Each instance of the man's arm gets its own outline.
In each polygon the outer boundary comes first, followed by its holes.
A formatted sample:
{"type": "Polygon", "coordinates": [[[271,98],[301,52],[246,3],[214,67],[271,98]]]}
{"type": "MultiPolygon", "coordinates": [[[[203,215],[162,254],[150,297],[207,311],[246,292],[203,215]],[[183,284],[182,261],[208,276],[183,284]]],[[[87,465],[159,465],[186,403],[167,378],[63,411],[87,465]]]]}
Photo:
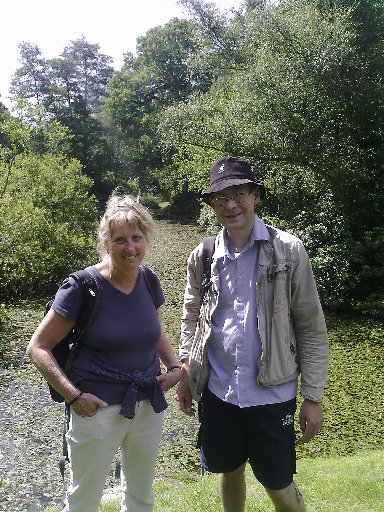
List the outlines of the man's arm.
{"type": "Polygon", "coordinates": [[[321,401],[328,372],[329,354],[329,343],[325,321],[318,294],[309,258],[301,242],[297,246],[298,252],[297,264],[292,279],[292,299],[291,308],[294,320],[297,343],[300,360],[301,380],[301,389],[300,393],[304,398],[299,415],[299,422],[302,435],[296,444],[302,444],[314,438],[322,428],[323,420],[323,411],[321,401]]]}
{"type": "Polygon", "coordinates": [[[301,242],[296,244],[296,264],[292,274],[291,305],[291,310],[293,318],[301,373],[301,396],[311,402],[316,403],[321,402],[328,373],[329,355],[329,343],[326,325],[315,282],[311,265],[307,254],[301,242]]]}
{"type": "Polygon", "coordinates": [[[181,321],[181,333],[179,351],[179,356],[182,363],[182,373],[175,399],[179,404],[180,409],[188,416],[193,416],[195,412],[192,401],[192,396],[189,383],[190,374],[189,361],[190,350],[198,321],[201,303],[202,265],[198,263],[201,259],[202,243],[189,255],[187,266],[187,281],[185,290],[182,316],[181,321]]]}

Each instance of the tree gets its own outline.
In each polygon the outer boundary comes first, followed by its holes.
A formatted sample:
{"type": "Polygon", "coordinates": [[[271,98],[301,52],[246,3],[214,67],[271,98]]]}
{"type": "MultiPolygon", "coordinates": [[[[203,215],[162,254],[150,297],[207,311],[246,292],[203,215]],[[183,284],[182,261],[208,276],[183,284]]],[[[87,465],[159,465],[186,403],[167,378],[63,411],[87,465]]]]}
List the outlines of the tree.
{"type": "MultiPolygon", "coordinates": [[[[52,88],[55,94],[59,113],[67,111],[70,117],[82,112],[89,114],[95,114],[99,112],[102,100],[107,94],[107,85],[113,74],[113,69],[111,65],[112,58],[99,52],[100,45],[88,43],[83,36],[82,38],[71,42],[69,46],[65,47],[59,57],[49,61],[51,69],[51,80],[52,88]]],[[[55,109],[55,102],[51,105],[55,109]]]]}
{"type": "Polygon", "coordinates": [[[96,44],[89,44],[83,36],[65,48],[58,58],[44,61],[37,46],[26,43],[21,44],[21,59],[22,65],[16,72],[12,81],[14,93],[19,100],[26,99],[30,104],[42,106],[47,120],[54,118],[58,122],[69,129],[71,135],[68,156],[76,158],[81,162],[87,175],[93,179],[95,191],[99,197],[104,197],[107,192],[104,185],[103,173],[115,171],[116,161],[113,152],[113,148],[108,142],[98,118],[103,100],[107,93],[107,85],[112,75],[111,58],[99,52],[100,46],[96,44]]]}
{"type": "Polygon", "coordinates": [[[11,82],[10,93],[17,97],[29,99],[35,105],[42,105],[49,90],[49,66],[47,62],[42,56],[41,51],[36,45],[24,42],[19,45],[20,53],[20,59],[21,67],[17,69],[11,82]]]}
{"type": "Polygon", "coordinates": [[[164,26],[150,29],[145,36],[137,40],[137,57],[127,54],[122,70],[114,75],[109,85],[109,96],[105,99],[106,111],[124,134],[130,157],[130,175],[139,179],[141,186],[147,187],[154,186],[153,171],[156,167],[161,167],[164,156],[160,151],[157,134],[158,116],[164,108],[174,103],[186,101],[191,92],[201,86],[200,77],[194,73],[192,63],[200,43],[199,37],[195,24],[185,20],[174,19],[164,26]]]}
{"type": "MultiPolygon", "coordinates": [[[[376,241],[381,240],[383,173],[382,151],[384,94],[381,86],[383,79],[383,48],[374,36],[372,45],[366,44],[369,38],[361,38],[361,26],[355,23],[355,8],[332,8],[329,12],[319,10],[314,3],[286,1],[274,6],[257,7],[233,18],[221,36],[224,41],[218,51],[227,48],[226,69],[221,68],[208,93],[194,93],[185,104],[178,104],[167,109],[159,125],[163,142],[173,154],[173,162],[159,172],[163,184],[173,187],[187,179],[194,190],[201,190],[207,186],[209,162],[219,156],[230,154],[244,157],[251,161],[267,183],[269,196],[264,213],[275,218],[276,214],[307,241],[319,275],[323,275],[323,294],[329,305],[341,307],[348,297],[361,296],[361,290],[384,288],[382,276],[375,284],[361,273],[362,260],[370,268],[378,268],[368,250],[357,260],[353,241],[360,239],[368,229],[376,241]],[[340,254],[349,254],[346,264],[340,254]],[[236,34],[234,47],[230,44],[236,34]]],[[[371,245],[380,246],[373,239],[371,245]]],[[[196,1],[187,3],[202,4],[196,1]]]]}

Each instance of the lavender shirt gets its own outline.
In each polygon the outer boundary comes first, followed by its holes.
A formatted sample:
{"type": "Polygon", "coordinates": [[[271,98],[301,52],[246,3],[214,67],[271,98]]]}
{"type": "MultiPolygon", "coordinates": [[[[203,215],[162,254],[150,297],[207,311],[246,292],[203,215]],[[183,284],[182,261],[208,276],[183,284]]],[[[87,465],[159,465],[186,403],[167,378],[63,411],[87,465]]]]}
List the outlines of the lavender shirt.
{"type": "Polygon", "coordinates": [[[255,215],[254,227],[247,244],[240,254],[230,254],[227,245],[227,236],[225,230],[221,231],[214,257],[217,261],[217,265],[219,273],[219,298],[218,305],[212,316],[212,332],[207,344],[208,356],[211,367],[208,387],[218,398],[241,407],[245,407],[279,403],[293,399],[297,392],[297,380],[272,387],[261,387],[257,382],[258,363],[262,350],[258,326],[256,293],[259,244],[261,240],[269,240],[269,234],[264,222],[255,215]]]}
{"type": "MultiPolygon", "coordinates": [[[[148,289],[143,275],[140,270],[134,289],[128,295],[118,290],[107,281],[94,266],[87,268],[96,279],[100,288],[100,305],[97,316],[79,342],[74,360],[70,369],[67,373],[69,379],[82,391],[91,393],[106,401],[109,405],[122,403],[128,385],[119,383],[104,382],[97,380],[80,380],[76,371],[77,364],[86,365],[87,355],[108,365],[128,373],[132,372],[137,369],[142,371],[149,367],[153,361],[154,357],[158,357],[156,346],[161,334],[161,330],[154,301],[148,289]]],[[[59,314],[75,322],[79,313],[81,302],[81,290],[77,282],[72,278],[68,278],[57,292],[52,308],[59,314]]],[[[139,390],[138,400],[149,398],[144,390],[139,390]]],[[[164,304],[164,298],[159,284],[160,295],[164,304]]]]}

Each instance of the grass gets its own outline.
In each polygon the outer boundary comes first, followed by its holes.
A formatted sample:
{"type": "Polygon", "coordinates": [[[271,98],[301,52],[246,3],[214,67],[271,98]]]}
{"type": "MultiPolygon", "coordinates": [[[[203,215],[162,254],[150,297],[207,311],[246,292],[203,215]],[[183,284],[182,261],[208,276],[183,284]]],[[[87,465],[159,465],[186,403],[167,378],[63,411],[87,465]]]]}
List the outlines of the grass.
{"type": "MultiPolygon", "coordinates": [[[[351,456],[331,458],[303,459],[298,461],[298,472],[296,480],[303,494],[308,512],[384,512],[384,450],[361,452],[351,456]]],[[[217,489],[217,475],[208,475],[192,483],[179,483],[164,479],[156,482],[155,487],[155,512],[172,512],[180,510],[185,510],[189,512],[221,512],[217,489]]],[[[247,493],[246,512],[271,512],[275,510],[260,484],[255,480],[249,467],[247,467],[247,493]]],[[[120,511],[118,499],[104,504],[99,509],[104,512],[116,512],[120,511]]]]}
{"type": "MultiPolygon", "coordinates": [[[[324,400],[324,426],[319,436],[298,450],[298,481],[303,488],[309,511],[333,512],[337,510],[367,512],[384,512],[384,498],[382,493],[384,468],[375,471],[384,455],[384,435],[383,399],[384,379],[384,328],[381,322],[365,319],[326,315],[331,344],[331,364],[324,400]],[[327,508],[329,499],[333,506],[338,508],[327,508]],[[378,499],[370,504],[372,494],[378,499]]],[[[46,385],[24,356],[25,346],[42,315],[46,298],[39,301],[26,301],[6,305],[10,320],[0,336],[0,480],[0,512],[21,512],[41,510],[42,506],[55,506],[61,498],[61,481],[57,464],[61,451],[61,432],[63,421],[63,409],[48,398],[46,385]]],[[[195,442],[198,420],[187,418],[179,412],[170,391],[158,461],[156,490],[158,511],[167,511],[174,501],[173,510],[218,510],[216,485],[214,475],[201,480],[195,442]],[[177,495],[183,493],[188,506],[177,495]]],[[[204,235],[196,226],[159,221],[157,225],[157,235],[145,261],[159,274],[166,300],[163,310],[164,329],[176,348],[178,342],[185,276],[186,257],[204,235]]],[[[255,499],[248,510],[268,511],[269,502],[255,499]]],[[[249,490],[263,500],[263,495],[251,478],[249,490]]],[[[107,485],[112,487],[115,483],[112,470],[107,485]]]]}
{"type": "MultiPolygon", "coordinates": [[[[363,451],[354,455],[324,459],[302,459],[298,461],[298,472],[296,480],[303,494],[308,512],[384,512],[384,450],[363,451]]],[[[217,488],[217,475],[207,475],[194,482],[185,483],[164,479],[158,479],[155,484],[155,512],[173,512],[183,510],[190,512],[220,512],[221,508],[217,488]]],[[[248,466],[246,471],[247,493],[246,512],[273,512],[274,508],[260,484],[254,479],[251,470],[248,466]]],[[[100,512],[120,512],[120,506],[118,498],[101,503],[100,512]]],[[[48,508],[44,512],[57,512],[58,508],[48,508]]]]}

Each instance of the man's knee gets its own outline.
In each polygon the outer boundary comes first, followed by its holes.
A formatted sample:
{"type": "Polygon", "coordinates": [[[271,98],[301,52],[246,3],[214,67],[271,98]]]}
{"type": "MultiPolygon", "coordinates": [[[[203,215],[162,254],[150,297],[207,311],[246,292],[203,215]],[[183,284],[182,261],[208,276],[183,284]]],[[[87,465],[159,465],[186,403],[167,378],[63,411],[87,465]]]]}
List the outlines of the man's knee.
{"type": "Polygon", "coordinates": [[[298,512],[305,511],[305,509],[302,495],[296,483],[293,481],[290,485],[282,489],[277,490],[266,488],[266,490],[273,502],[277,511],[298,512]]]}

